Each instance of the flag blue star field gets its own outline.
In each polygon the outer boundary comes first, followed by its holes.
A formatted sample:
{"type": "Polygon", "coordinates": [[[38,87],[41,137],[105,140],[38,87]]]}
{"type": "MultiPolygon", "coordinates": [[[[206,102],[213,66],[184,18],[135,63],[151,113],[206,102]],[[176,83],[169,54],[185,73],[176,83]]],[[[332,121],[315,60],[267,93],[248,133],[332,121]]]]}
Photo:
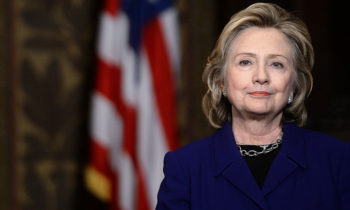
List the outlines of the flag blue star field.
{"type": "Polygon", "coordinates": [[[88,189],[100,199],[110,204],[110,209],[141,210],[147,210],[154,209],[157,201],[157,193],[162,177],[163,159],[166,152],[177,148],[176,123],[175,78],[178,73],[180,60],[178,36],[177,13],[172,0],[106,0],[100,18],[100,24],[97,47],[97,67],[95,77],[95,84],[92,96],[90,121],[91,123],[89,135],[91,139],[90,154],[90,161],[85,174],[85,178],[88,189]]]}

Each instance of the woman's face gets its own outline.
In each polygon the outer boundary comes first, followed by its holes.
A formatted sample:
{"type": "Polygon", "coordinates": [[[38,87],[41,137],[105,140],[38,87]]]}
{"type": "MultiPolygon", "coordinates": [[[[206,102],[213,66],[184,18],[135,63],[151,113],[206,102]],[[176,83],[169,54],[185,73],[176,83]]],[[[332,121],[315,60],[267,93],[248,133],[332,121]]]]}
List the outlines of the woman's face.
{"type": "Polygon", "coordinates": [[[281,116],[283,107],[287,104],[288,97],[293,94],[294,88],[293,82],[295,73],[292,62],[291,46],[285,36],[275,28],[265,28],[251,27],[241,32],[234,41],[227,60],[225,83],[222,88],[226,87],[227,91],[227,96],[232,105],[232,113],[233,117],[238,117],[246,114],[256,116],[270,116],[274,117],[281,116]]]}

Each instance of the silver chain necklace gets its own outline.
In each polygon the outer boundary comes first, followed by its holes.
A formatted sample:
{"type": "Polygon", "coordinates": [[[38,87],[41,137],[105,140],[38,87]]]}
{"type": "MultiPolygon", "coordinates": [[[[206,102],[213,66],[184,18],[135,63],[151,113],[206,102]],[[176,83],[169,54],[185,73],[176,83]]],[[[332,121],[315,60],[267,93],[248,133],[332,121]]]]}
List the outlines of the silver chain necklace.
{"type": "Polygon", "coordinates": [[[242,145],[237,145],[238,148],[242,156],[248,156],[252,157],[257,156],[262,154],[266,154],[278,148],[279,146],[282,142],[283,133],[281,130],[281,132],[274,143],[270,144],[262,145],[256,145],[262,149],[261,151],[252,150],[248,150],[248,151],[241,148],[242,145]]]}

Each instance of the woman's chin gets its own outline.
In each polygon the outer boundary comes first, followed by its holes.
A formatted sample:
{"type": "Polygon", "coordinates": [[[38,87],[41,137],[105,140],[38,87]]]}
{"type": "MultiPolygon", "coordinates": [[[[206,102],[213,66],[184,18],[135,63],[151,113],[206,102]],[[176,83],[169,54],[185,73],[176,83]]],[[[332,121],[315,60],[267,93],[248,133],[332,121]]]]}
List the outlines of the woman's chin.
{"type": "Polygon", "coordinates": [[[247,109],[246,112],[252,115],[262,116],[266,116],[267,115],[273,114],[273,110],[271,109],[269,109],[265,107],[254,107],[247,109]]]}

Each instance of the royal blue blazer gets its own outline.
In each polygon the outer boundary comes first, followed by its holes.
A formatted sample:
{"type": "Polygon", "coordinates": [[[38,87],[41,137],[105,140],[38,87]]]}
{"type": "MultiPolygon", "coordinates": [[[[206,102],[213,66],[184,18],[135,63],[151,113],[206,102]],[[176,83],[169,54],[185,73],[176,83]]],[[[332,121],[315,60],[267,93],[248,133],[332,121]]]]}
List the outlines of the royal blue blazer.
{"type": "Polygon", "coordinates": [[[328,136],[324,134],[300,128],[294,124],[288,122],[284,126],[284,133],[282,146],[271,166],[262,188],[259,188],[244,159],[240,154],[236,146],[230,123],[227,123],[212,136],[194,142],[179,149],[166,154],[164,160],[164,178],[160,186],[158,194],[157,210],[169,209],[180,210],[190,209],[195,210],[256,210],[260,209],[269,210],[350,210],[350,144],[328,136]]]}

